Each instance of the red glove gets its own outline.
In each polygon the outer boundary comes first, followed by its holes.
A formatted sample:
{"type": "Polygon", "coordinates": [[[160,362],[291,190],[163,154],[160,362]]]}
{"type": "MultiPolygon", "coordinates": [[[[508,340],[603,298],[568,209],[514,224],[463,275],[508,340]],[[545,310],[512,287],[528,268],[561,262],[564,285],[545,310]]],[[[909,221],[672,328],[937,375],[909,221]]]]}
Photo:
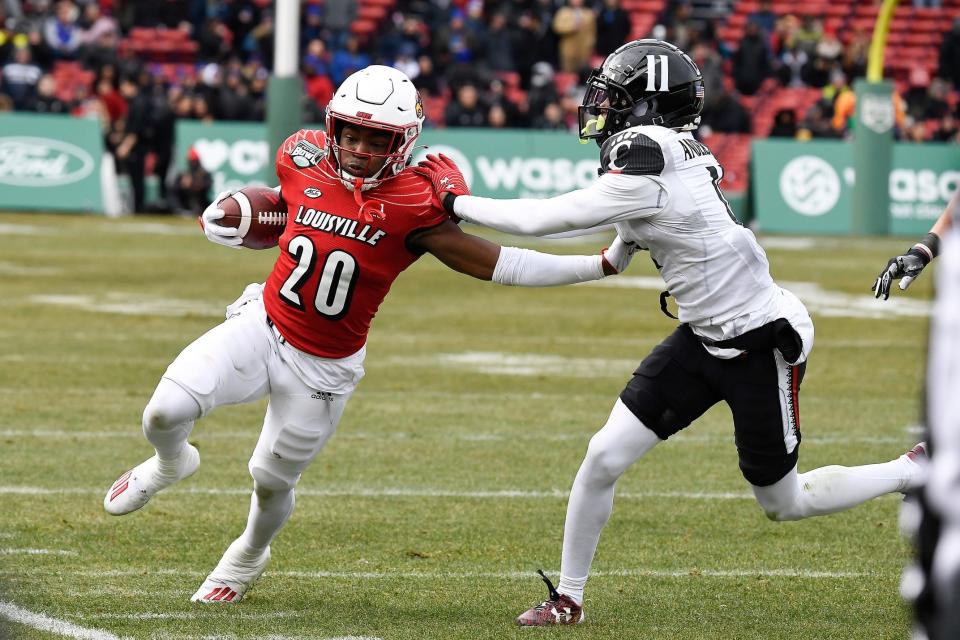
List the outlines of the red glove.
{"type": "Polygon", "coordinates": [[[427,155],[412,171],[429,179],[436,195],[448,213],[453,214],[453,202],[456,197],[463,195],[470,195],[470,191],[460,170],[448,156],[441,155],[427,155]]]}

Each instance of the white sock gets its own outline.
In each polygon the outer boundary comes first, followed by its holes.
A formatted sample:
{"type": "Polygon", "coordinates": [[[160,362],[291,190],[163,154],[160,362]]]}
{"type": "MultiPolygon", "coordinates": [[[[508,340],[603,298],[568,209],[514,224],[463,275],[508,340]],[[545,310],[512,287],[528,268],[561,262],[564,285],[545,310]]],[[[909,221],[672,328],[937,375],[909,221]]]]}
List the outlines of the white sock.
{"type": "Polygon", "coordinates": [[[846,467],[834,465],[823,467],[798,475],[795,468],[775,484],[764,487],[752,486],[754,493],[759,503],[771,519],[783,521],[829,514],[849,509],[884,494],[910,489],[919,471],[919,465],[902,456],[890,462],[852,467],[846,467]]]}
{"type": "Polygon", "coordinates": [[[584,587],[587,580],[587,576],[576,579],[561,575],[557,589],[558,593],[568,596],[575,601],[578,605],[582,605],[583,599],[584,587]]]}
{"type": "Polygon", "coordinates": [[[245,547],[246,552],[259,558],[282,528],[291,515],[295,505],[295,493],[293,489],[283,491],[254,491],[251,498],[251,505],[246,528],[240,538],[245,547]]]}
{"type": "Polygon", "coordinates": [[[574,481],[567,507],[561,565],[561,586],[569,585],[572,592],[560,591],[580,602],[583,596],[583,587],[598,544],[601,531],[612,513],[615,483],[628,467],[661,440],[654,433],[640,422],[618,398],[605,426],[592,437],[587,453],[574,481]],[[564,576],[584,576],[583,578],[571,579],[564,576]]]}

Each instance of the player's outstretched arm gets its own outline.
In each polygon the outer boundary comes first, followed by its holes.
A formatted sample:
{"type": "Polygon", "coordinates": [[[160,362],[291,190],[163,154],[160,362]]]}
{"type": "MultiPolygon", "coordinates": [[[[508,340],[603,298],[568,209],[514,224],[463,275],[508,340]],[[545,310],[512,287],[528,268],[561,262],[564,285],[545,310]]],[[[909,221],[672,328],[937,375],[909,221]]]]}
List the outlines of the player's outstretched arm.
{"type": "Polygon", "coordinates": [[[666,190],[661,183],[649,176],[634,176],[606,174],[588,187],[548,199],[520,199],[500,200],[469,195],[461,172],[450,159],[442,155],[428,157],[413,170],[430,180],[432,187],[448,213],[465,220],[510,234],[540,236],[582,229],[591,229],[635,218],[651,216],[663,210],[669,200],[666,190]]]}
{"type": "Polygon", "coordinates": [[[960,189],[954,195],[927,235],[913,246],[904,254],[891,258],[875,280],[873,290],[876,298],[888,299],[893,280],[900,279],[899,288],[906,291],[910,284],[937,255],[939,251],[940,238],[951,226],[953,217],[960,202],[960,189]]]}
{"type": "Polygon", "coordinates": [[[624,266],[629,263],[630,245],[617,239],[610,248],[600,254],[592,256],[560,256],[511,247],[504,247],[475,236],[465,233],[450,221],[421,232],[408,241],[412,248],[430,253],[454,270],[482,280],[494,281],[500,284],[538,287],[562,285],[595,280],[618,273],[617,266],[624,266]]]}

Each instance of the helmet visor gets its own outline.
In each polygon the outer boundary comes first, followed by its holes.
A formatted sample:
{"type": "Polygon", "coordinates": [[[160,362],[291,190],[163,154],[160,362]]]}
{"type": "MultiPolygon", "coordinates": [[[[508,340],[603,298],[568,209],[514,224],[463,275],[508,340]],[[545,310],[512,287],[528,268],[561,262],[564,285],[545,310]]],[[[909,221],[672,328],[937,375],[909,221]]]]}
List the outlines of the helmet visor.
{"type": "Polygon", "coordinates": [[[578,111],[579,137],[583,141],[604,136],[604,128],[607,122],[611,108],[609,91],[605,85],[591,78],[578,111]]]}

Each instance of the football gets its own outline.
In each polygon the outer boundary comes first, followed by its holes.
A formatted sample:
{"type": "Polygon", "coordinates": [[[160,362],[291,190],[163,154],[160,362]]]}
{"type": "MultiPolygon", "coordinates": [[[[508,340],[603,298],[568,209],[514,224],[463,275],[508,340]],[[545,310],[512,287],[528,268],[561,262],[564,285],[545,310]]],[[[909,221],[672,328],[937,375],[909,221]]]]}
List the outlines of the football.
{"type": "Polygon", "coordinates": [[[287,221],[287,206],[278,192],[271,188],[259,186],[251,186],[242,189],[223,199],[219,204],[225,215],[216,222],[222,226],[240,229],[241,246],[253,249],[267,249],[277,246],[287,221]]]}

